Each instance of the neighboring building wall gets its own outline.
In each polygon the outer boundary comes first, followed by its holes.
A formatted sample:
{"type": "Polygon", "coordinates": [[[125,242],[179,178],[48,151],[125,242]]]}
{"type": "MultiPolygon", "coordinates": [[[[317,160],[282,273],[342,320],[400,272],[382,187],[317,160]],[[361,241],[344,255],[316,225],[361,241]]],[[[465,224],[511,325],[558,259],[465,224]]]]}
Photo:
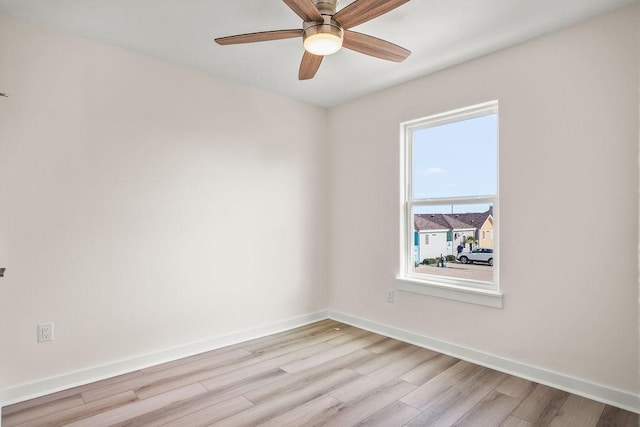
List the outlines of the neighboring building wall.
{"type": "Polygon", "coordinates": [[[447,246],[447,230],[427,230],[429,231],[420,232],[420,252],[419,256],[420,262],[426,258],[433,258],[449,254],[447,246]],[[425,236],[428,236],[428,244],[425,243],[425,236]]]}
{"type": "Polygon", "coordinates": [[[476,228],[470,228],[468,229],[458,229],[454,230],[453,254],[457,254],[457,249],[458,245],[461,245],[465,248],[462,250],[468,250],[469,248],[468,244],[465,244],[466,238],[471,237],[475,237],[476,228]]]}
{"type": "Polygon", "coordinates": [[[493,226],[493,218],[489,216],[482,226],[479,231],[479,247],[488,248],[493,248],[494,235],[493,226]]]}

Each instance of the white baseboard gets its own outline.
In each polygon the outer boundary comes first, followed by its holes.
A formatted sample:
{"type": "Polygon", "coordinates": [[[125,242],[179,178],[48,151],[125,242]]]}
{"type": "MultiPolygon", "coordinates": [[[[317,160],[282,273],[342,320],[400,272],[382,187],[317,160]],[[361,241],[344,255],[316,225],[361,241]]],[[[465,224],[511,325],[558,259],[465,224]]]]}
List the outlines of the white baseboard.
{"type": "Polygon", "coordinates": [[[347,324],[445,354],[483,366],[549,386],[640,414],[640,397],[631,393],[614,389],[603,385],[593,383],[566,375],[487,353],[470,348],[432,338],[358,317],[334,311],[329,311],[329,318],[347,324]]]}
{"type": "Polygon", "coordinates": [[[107,364],[84,369],[48,378],[34,382],[0,390],[0,407],[27,400],[63,390],[97,381],[170,361],[253,339],[281,332],[325,319],[329,316],[325,310],[288,319],[271,324],[233,333],[178,347],[135,357],[107,364]]]}
{"type": "Polygon", "coordinates": [[[211,350],[288,330],[327,318],[331,319],[397,339],[510,374],[634,412],[640,413],[640,396],[526,364],[459,345],[432,338],[401,329],[335,311],[320,311],[244,331],[237,332],[207,340],[111,363],[64,374],[34,382],[0,390],[0,407],[122,374],[211,350]]]}

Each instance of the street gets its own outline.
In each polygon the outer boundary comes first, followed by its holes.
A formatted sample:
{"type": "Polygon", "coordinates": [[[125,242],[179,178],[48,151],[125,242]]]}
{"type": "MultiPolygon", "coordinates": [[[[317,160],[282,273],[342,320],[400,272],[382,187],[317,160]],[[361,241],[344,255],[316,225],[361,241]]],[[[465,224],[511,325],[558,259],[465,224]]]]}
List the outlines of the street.
{"type": "Polygon", "coordinates": [[[492,282],[493,280],[493,267],[485,264],[464,264],[453,262],[447,262],[445,268],[437,267],[434,265],[423,265],[421,264],[414,269],[416,273],[435,275],[483,281],[492,282]]]}

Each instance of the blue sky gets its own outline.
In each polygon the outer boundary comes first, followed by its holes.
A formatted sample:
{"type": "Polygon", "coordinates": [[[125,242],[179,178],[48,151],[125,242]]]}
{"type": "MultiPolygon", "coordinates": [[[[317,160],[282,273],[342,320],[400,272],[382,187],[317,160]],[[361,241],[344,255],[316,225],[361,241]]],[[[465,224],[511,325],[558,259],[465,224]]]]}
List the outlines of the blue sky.
{"type": "Polygon", "coordinates": [[[497,114],[492,114],[476,118],[414,131],[413,138],[413,186],[414,198],[429,198],[492,195],[497,194],[497,114]]]}

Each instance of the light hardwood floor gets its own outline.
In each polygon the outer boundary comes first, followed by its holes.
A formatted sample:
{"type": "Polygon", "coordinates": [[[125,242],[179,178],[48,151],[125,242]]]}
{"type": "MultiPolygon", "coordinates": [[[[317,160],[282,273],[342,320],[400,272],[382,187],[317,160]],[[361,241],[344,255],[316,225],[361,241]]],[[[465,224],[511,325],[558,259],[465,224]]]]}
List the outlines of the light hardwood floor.
{"type": "Polygon", "coordinates": [[[2,426],[175,426],[188,427],[204,425],[225,426],[481,426],[611,426],[638,427],[638,415],[581,397],[330,320],[325,320],[307,326],[134,372],[6,407],[2,412],[2,426]]]}

